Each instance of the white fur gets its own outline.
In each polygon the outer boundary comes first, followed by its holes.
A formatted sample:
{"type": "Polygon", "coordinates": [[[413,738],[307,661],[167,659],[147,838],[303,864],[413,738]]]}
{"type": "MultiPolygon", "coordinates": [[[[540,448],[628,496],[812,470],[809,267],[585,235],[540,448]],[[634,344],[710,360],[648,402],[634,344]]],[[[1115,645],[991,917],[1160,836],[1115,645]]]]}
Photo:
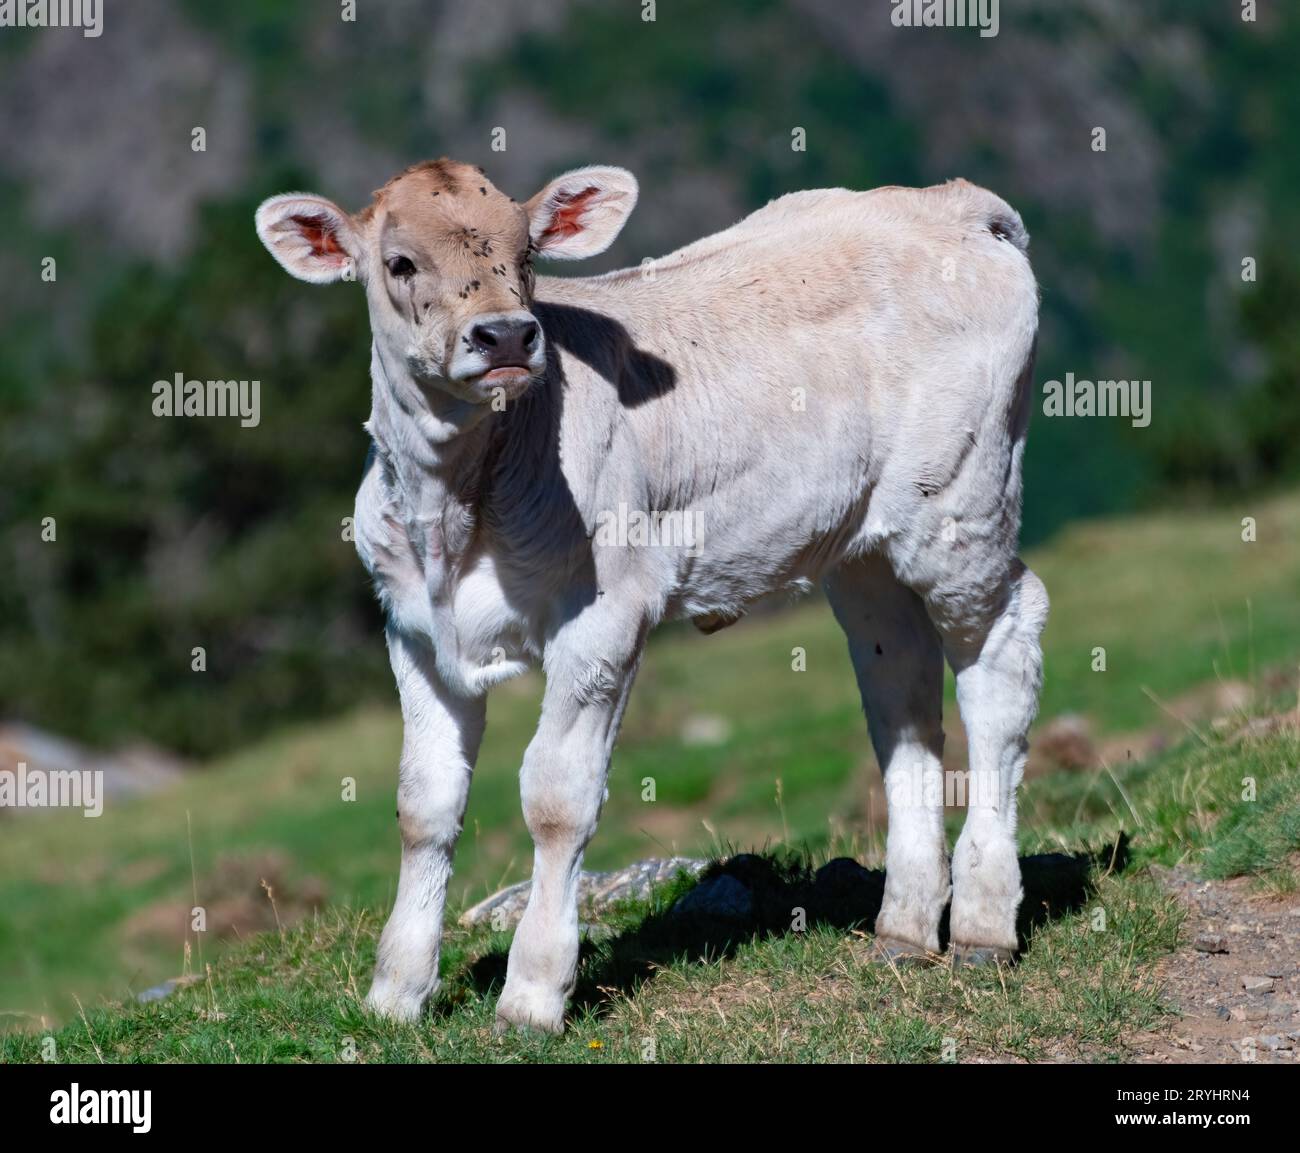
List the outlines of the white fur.
{"type": "MultiPolygon", "coordinates": [[[[498,1015],[507,1024],[560,1030],[578,958],[577,877],[605,797],[608,762],[647,633],[664,617],[692,617],[717,628],[772,592],[822,578],[848,642],[891,801],[881,938],[918,950],[938,949],[938,923],[950,892],[942,806],[920,788],[940,775],[942,658],[953,663],[974,772],[993,773],[997,786],[970,815],[953,863],[951,936],[962,946],[1013,948],[1020,888],[1015,849],[1015,796],[1042,671],[1037,639],[1047,611],[1045,590],[1017,558],[1021,471],[1038,302],[1018,216],[996,196],[960,181],[937,188],[805,192],[783,197],[731,228],[657,261],[652,279],[637,268],[592,279],[540,280],[530,309],[543,326],[549,357],[540,378],[499,413],[459,387],[444,366],[449,337],[482,312],[512,306],[507,293],[464,306],[451,297],[413,325],[383,278],[374,238],[383,227],[382,203],[358,241],[374,329],[372,455],[356,504],[357,546],[388,610],[391,652],[407,725],[399,791],[404,852],[398,898],[381,946],[371,1004],[409,1019],[436,987],[441,911],[488,687],[541,659],[547,680],[541,718],[520,773],[524,816],[536,844],[532,896],[514,940],[498,1015]],[[619,506],[695,514],[705,535],[690,547],[602,542],[596,527],[619,506]]],[[[575,248],[607,246],[635,199],[635,187],[592,170],[560,178],[560,188],[614,187],[575,248]]],[[[530,201],[532,232],[553,200],[554,184],[530,201]]],[[[511,209],[498,206],[494,227],[508,230],[511,209]]]]}

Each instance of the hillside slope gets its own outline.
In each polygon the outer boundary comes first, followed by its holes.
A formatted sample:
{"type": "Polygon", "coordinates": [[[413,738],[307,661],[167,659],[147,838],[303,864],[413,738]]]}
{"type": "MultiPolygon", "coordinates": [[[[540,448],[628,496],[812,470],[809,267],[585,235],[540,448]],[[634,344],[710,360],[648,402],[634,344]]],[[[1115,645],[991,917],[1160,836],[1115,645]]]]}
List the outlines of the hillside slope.
{"type": "MultiPolygon", "coordinates": [[[[450,926],[444,946],[444,992],[423,1021],[404,1027],[370,1017],[361,1004],[383,918],[375,911],[340,907],[313,917],[297,929],[261,934],[160,1002],[93,1009],[53,1035],[54,1059],[65,1061],[563,1061],[616,1062],[1169,1060],[1159,1047],[1205,1052],[1177,1018],[1200,1013],[1215,1021],[1213,1059],[1290,1060],[1299,1019],[1295,998],[1300,986],[1293,945],[1283,944],[1276,994],[1237,993],[1250,942],[1234,924],[1227,979],[1206,1002],[1178,1005],[1165,994],[1171,978],[1203,966],[1183,938],[1176,972],[1157,966],[1179,947],[1184,905],[1142,862],[1170,855],[1212,875],[1234,870],[1290,893],[1290,902],[1273,923],[1294,924],[1298,912],[1291,861],[1300,843],[1300,728],[1291,714],[1271,733],[1189,745],[1117,786],[1127,811],[1059,825],[1058,835],[1080,844],[1110,825],[1136,827],[1137,865],[1104,848],[1088,882],[1069,889],[1051,881],[1052,869],[1070,873],[1068,858],[1026,861],[1025,952],[1014,970],[894,970],[867,961],[869,918],[859,926],[811,908],[807,928],[792,929],[787,917],[806,865],[788,854],[747,861],[756,902],[768,910],[749,923],[675,916],[671,902],[688,881],[607,917],[584,946],[575,1007],[565,1037],[493,1036],[493,1007],[504,973],[509,934],[450,926]],[[1251,776],[1268,782],[1259,803],[1231,805],[1227,799],[1251,776]],[[1230,843],[1253,848],[1225,859],[1220,849],[1230,843]]],[[[0,1039],[0,1062],[50,1059],[47,1037],[12,1033],[0,1039]]],[[[1087,812],[1086,795],[1068,787],[1055,793],[1062,811],[1087,812]]],[[[1256,902],[1239,892],[1228,919],[1247,920],[1256,902]]]]}
{"type": "MultiPolygon", "coordinates": [[[[371,932],[381,921],[396,880],[397,841],[392,814],[400,723],[395,710],[371,710],[280,736],[205,769],[169,792],[111,809],[97,821],[62,812],[6,822],[0,860],[0,1027],[39,1031],[103,997],[122,998],[186,969],[200,973],[228,941],[327,910],[298,935],[254,946],[272,968],[294,957],[311,969],[345,948],[358,950],[351,980],[364,983],[371,932]],[[208,911],[208,933],[187,932],[194,904],[208,911]],[[316,939],[327,941],[322,958],[309,959],[316,939]]],[[[877,864],[882,830],[877,777],[843,642],[824,604],[813,601],[705,639],[686,629],[666,631],[652,643],[615,757],[608,807],[587,861],[595,869],[675,852],[704,856],[733,848],[797,845],[820,859],[842,854],[877,864]],[[798,645],[807,653],[807,671],[793,672],[790,652],[798,645]]],[[[1255,506],[1096,523],[1076,528],[1029,558],[1052,592],[1042,719],[1085,712],[1102,738],[1162,722],[1184,732],[1160,707],[1218,678],[1264,684],[1256,669],[1294,667],[1300,635],[1300,497],[1291,494],[1255,506]],[[1241,517],[1257,519],[1257,541],[1241,541],[1241,517]],[[1096,648],[1106,649],[1106,672],[1093,672],[1096,648]]],[[[1201,743],[1223,741],[1207,725],[1185,718],[1194,748],[1161,761],[1031,775],[1022,792],[1026,851],[1098,847],[1122,828],[1133,834],[1138,855],[1171,863],[1207,850],[1220,868],[1238,872],[1261,868],[1252,808],[1234,818],[1242,832],[1214,841],[1216,816],[1237,809],[1236,761],[1220,763],[1201,743]]],[[[462,905],[528,873],[530,854],[517,800],[517,765],[535,720],[539,683],[531,678],[496,693],[453,883],[453,903],[462,905]]],[[[1277,775],[1287,752],[1276,733],[1258,754],[1260,776],[1277,775]]],[[[948,709],[954,759],[960,761],[960,730],[948,709]]],[[[824,942],[828,958],[847,943],[835,934],[824,942]]],[[[1073,931],[1065,924],[1047,930],[1064,943],[1073,931]]],[[[485,945],[466,937],[461,957],[485,945]]],[[[1264,855],[1276,867],[1277,845],[1264,855]]]]}

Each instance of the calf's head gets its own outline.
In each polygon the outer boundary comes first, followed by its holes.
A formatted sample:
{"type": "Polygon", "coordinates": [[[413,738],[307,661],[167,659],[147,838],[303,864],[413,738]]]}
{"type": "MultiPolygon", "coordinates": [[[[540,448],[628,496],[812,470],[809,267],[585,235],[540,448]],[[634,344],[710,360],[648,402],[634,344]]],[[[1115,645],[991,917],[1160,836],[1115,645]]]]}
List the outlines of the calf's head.
{"type": "Polygon", "coordinates": [[[614,167],[589,167],[563,174],[522,205],[497,190],[478,168],[444,159],[416,165],[389,181],[361,212],[349,215],[330,200],[312,194],[288,193],[266,200],[256,212],[257,234],[277,261],[295,277],[315,284],[355,278],[365,286],[373,335],[387,364],[400,360],[420,383],[475,403],[486,403],[502,393],[509,399],[521,394],[545,365],[544,333],[531,311],[533,285],[532,258],[579,259],[603,252],[615,239],[636,202],[639,187],[630,172],[614,167]]]}

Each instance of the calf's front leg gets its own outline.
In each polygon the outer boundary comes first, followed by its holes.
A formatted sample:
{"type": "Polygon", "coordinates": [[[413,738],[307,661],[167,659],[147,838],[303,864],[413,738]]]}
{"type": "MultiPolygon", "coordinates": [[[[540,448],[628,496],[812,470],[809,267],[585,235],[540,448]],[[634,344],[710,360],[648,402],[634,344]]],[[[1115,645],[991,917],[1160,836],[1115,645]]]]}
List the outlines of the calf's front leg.
{"type": "Polygon", "coordinates": [[[413,1021],[438,988],[440,941],[447,886],[468,797],[470,780],[485,726],[485,698],[460,698],[449,692],[437,674],[432,648],[422,640],[391,629],[387,637],[390,659],[399,688],[404,725],[397,798],[397,812],[402,844],[400,874],[395,904],[380,941],[374,979],[366,1002],[373,1010],[398,1020],[413,1021]]]}
{"type": "Polygon", "coordinates": [[[547,683],[539,727],[524,756],[521,777],[521,796],[524,816],[536,847],[531,893],[510,950],[506,982],[497,1009],[498,1029],[512,1026],[562,1033],[565,1005],[574,988],[579,951],[578,886],[584,851],[595,831],[605,798],[609,760],[643,646],[645,629],[642,619],[616,615],[593,606],[561,631],[544,655],[547,683]]]}

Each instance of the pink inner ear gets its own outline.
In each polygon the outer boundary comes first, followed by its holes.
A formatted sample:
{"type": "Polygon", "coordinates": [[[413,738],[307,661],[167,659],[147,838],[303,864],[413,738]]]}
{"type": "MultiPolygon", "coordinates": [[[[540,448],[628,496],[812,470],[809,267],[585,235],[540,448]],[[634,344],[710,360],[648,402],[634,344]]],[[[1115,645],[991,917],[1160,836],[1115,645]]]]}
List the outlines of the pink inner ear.
{"type": "Polygon", "coordinates": [[[344,257],[347,255],[338,243],[336,235],[325,218],[302,215],[295,215],[290,219],[311,246],[315,257],[344,257]]]}
{"type": "Polygon", "coordinates": [[[549,242],[565,239],[582,231],[581,218],[589,202],[600,192],[597,187],[588,187],[580,192],[571,193],[559,192],[554,195],[553,200],[554,206],[549,224],[540,238],[540,242],[543,246],[549,242]]]}

